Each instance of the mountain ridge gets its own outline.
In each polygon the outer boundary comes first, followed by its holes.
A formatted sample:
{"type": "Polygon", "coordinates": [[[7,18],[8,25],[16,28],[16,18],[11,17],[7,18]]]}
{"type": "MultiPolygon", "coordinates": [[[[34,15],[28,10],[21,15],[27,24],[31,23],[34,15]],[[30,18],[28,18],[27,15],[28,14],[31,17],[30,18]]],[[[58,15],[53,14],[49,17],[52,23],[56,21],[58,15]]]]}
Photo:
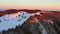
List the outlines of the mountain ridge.
{"type": "MultiPolygon", "coordinates": [[[[13,19],[15,20],[16,16],[19,20],[17,21],[21,21],[20,20],[18,16],[23,17],[23,18],[21,19],[26,18],[27,15],[31,15],[30,16],[26,21],[23,22],[25,23],[20,22],[18,22],[23,24],[15,27],[17,28],[10,28],[12,29],[9,28],[8,30],[4,30],[3,29],[2,34],[7,34],[5,33],[10,34],[26,34],[24,33],[29,34],[54,34],[58,33],[59,34],[60,30],[60,12],[54,11],[56,12],[52,11],[48,11],[36,10],[30,10],[24,9],[20,10],[12,9],[8,9],[10,10],[6,10],[2,12],[0,12],[0,17],[2,17],[6,15],[8,15],[11,20],[11,16],[12,18],[13,19]],[[26,14],[25,16],[23,15],[26,14]],[[10,14],[11,14],[11,15],[10,16],[10,14]],[[19,16],[19,14],[20,14],[20,15],[19,16]],[[22,15],[23,16],[21,16],[21,15],[22,15]],[[12,17],[12,16],[13,16],[14,17],[12,17]],[[41,28],[42,28],[42,29],[41,30],[41,28]],[[56,31],[55,32],[55,30],[56,30],[56,31]]],[[[12,19],[11,22],[13,21],[12,19]]],[[[6,17],[6,19],[7,19],[7,18],[6,17]]],[[[16,23],[17,23],[17,22],[16,21],[16,23]]],[[[1,24],[0,23],[0,25],[1,25],[1,24]]]]}

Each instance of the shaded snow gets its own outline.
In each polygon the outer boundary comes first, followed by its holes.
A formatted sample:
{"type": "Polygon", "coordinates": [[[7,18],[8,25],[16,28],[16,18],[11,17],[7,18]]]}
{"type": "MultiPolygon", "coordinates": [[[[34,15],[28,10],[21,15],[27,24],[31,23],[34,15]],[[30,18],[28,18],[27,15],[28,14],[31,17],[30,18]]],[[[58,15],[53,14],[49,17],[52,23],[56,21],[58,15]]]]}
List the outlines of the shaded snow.
{"type": "Polygon", "coordinates": [[[24,12],[25,13],[21,12],[23,13],[18,12],[18,13],[5,15],[1,17],[0,18],[0,31],[9,29],[10,28],[14,28],[18,25],[22,25],[29,17],[34,15],[35,14],[32,15],[28,13],[24,12]]]}

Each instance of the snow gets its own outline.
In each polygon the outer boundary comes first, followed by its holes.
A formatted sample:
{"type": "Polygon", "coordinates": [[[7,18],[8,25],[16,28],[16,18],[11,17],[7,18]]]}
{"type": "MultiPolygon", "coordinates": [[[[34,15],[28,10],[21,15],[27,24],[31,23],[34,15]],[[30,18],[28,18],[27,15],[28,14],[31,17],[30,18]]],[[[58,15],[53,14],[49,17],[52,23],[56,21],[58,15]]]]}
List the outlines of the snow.
{"type": "Polygon", "coordinates": [[[20,13],[19,11],[18,13],[10,14],[5,15],[1,17],[0,18],[0,31],[4,30],[8,30],[10,28],[14,28],[18,25],[20,25],[21,26],[29,17],[34,15],[35,14],[32,15],[28,13],[24,12],[20,13]],[[19,17],[19,15],[20,15],[20,16],[19,17]]]}

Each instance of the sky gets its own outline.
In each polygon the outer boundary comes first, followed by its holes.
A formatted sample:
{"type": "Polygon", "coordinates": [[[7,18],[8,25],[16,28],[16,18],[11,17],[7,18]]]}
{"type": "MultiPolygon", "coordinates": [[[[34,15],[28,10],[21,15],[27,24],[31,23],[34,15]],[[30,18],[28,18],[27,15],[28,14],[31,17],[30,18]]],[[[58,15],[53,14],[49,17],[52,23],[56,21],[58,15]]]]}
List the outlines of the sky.
{"type": "Polygon", "coordinates": [[[0,0],[0,8],[7,9],[36,9],[49,10],[60,10],[60,0],[0,0]]]}

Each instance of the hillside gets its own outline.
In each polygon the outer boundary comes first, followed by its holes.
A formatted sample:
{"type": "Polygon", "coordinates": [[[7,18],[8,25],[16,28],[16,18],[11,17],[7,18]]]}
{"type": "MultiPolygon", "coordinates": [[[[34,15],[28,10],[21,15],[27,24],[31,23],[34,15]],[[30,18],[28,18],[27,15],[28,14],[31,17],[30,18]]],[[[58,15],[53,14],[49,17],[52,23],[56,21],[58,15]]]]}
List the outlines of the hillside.
{"type": "Polygon", "coordinates": [[[0,34],[60,34],[59,31],[60,33],[60,12],[56,11],[49,11],[37,10],[33,10],[23,9],[19,10],[13,9],[8,9],[10,10],[1,11],[0,14],[0,27],[1,25],[0,30],[1,31],[3,32],[0,34]]]}

